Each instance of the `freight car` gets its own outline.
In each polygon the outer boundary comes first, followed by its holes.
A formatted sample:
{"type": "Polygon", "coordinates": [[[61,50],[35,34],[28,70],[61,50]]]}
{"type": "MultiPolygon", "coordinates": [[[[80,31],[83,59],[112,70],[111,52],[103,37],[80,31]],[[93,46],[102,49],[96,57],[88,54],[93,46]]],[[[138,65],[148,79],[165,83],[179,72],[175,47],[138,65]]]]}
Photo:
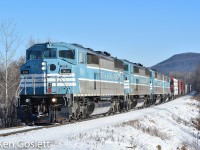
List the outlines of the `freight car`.
{"type": "Polygon", "coordinates": [[[192,84],[185,84],[185,94],[192,92],[191,85],[192,84]]]}
{"type": "Polygon", "coordinates": [[[172,99],[174,99],[178,97],[178,80],[173,77],[171,77],[170,85],[170,89],[172,94],[172,99]]]}
{"type": "Polygon", "coordinates": [[[90,48],[86,48],[78,44],[58,43],[42,43],[40,44],[36,44],[26,50],[26,63],[19,68],[21,73],[20,80],[20,86],[17,113],[19,119],[23,122],[45,123],[56,122],[61,122],[73,119],[79,119],[84,117],[102,114],[113,113],[130,110],[136,107],[146,107],[154,104],[158,104],[171,99],[177,95],[177,91],[178,81],[172,77],[170,81],[169,77],[158,72],[145,67],[140,64],[133,63],[126,60],[122,60],[112,56],[108,52],[102,51],[95,51],[90,48]]]}

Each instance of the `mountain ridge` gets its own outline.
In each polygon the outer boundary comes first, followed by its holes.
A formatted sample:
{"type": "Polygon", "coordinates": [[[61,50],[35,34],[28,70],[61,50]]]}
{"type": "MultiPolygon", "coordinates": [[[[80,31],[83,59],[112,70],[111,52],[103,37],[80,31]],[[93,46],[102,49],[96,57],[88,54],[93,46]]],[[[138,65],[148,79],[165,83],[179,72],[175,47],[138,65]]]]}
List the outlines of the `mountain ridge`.
{"type": "Polygon", "coordinates": [[[188,52],[186,53],[184,53],[176,54],[165,60],[151,67],[151,69],[154,69],[160,72],[165,74],[169,74],[173,72],[193,72],[200,63],[200,53],[188,52]]]}

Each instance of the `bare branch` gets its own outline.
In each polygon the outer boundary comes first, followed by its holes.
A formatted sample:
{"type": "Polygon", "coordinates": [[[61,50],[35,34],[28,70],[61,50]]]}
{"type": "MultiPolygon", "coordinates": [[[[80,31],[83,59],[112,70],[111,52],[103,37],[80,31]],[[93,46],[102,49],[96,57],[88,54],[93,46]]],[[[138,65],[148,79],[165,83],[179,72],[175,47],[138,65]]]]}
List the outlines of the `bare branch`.
{"type": "Polygon", "coordinates": [[[13,84],[9,86],[8,85],[8,89],[13,88],[11,87],[18,85],[16,84],[20,84],[18,82],[13,84]]]}
{"type": "Polygon", "coordinates": [[[8,93],[12,98],[13,96],[12,94],[13,92],[11,88],[15,86],[18,82],[18,80],[17,76],[19,76],[15,67],[16,67],[15,63],[13,60],[16,51],[21,44],[22,42],[19,38],[15,31],[16,29],[16,24],[13,23],[13,21],[6,21],[8,22],[3,22],[0,26],[0,41],[3,49],[0,53],[0,59],[1,57],[0,64],[3,66],[0,66],[1,68],[1,81],[5,81],[1,83],[1,87],[5,90],[4,96],[6,100],[5,99],[5,104],[7,105],[9,104],[9,100],[8,93]]]}
{"type": "Polygon", "coordinates": [[[0,85],[5,91],[5,87],[4,86],[0,84],[0,85]]]}

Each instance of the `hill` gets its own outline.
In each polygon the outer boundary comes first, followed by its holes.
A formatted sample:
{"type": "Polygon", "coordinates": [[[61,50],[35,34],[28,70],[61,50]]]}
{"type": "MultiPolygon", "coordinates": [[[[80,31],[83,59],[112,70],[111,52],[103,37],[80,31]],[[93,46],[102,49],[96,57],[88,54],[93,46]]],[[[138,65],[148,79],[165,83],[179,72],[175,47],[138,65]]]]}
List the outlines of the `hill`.
{"type": "Polygon", "coordinates": [[[173,56],[166,60],[159,63],[158,64],[151,67],[153,69],[155,69],[160,72],[166,74],[168,74],[172,72],[193,72],[200,63],[200,53],[190,53],[192,52],[188,53],[177,54],[173,56]]]}

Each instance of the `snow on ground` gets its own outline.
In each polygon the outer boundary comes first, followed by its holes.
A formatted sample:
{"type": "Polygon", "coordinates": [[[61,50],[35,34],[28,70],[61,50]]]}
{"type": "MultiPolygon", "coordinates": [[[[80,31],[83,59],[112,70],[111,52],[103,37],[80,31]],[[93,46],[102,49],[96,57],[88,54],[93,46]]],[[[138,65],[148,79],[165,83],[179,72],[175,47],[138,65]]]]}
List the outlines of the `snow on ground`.
{"type": "Polygon", "coordinates": [[[0,137],[0,149],[2,148],[2,144],[11,143],[10,145],[5,148],[10,149],[30,148],[57,149],[67,149],[72,150],[81,149],[79,150],[88,149],[122,150],[127,149],[156,150],[160,148],[163,150],[172,150],[181,149],[182,145],[194,144],[197,140],[196,136],[198,132],[193,126],[192,120],[196,118],[198,114],[198,110],[197,108],[198,102],[192,99],[191,96],[185,96],[164,104],[140,110],[136,110],[125,113],[87,121],[51,128],[32,131],[6,137],[0,137]]]}

